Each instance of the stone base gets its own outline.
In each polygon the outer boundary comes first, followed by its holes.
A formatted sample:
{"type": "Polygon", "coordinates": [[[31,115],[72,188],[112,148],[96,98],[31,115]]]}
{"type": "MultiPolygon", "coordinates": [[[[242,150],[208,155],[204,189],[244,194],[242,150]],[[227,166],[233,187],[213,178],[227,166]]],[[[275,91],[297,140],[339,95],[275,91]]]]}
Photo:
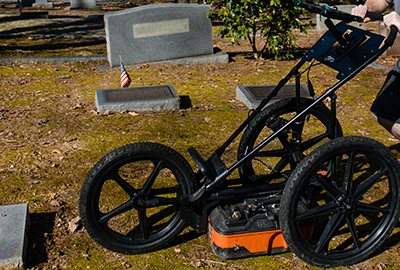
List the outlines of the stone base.
{"type": "Polygon", "coordinates": [[[136,87],[124,88],[106,89],[96,90],[95,102],[98,112],[113,111],[119,112],[128,110],[131,111],[151,111],[174,110],[180,109],[180,98],[172,85],[159,85],[157,86],[152,86],[136,87]]]}
{"type": "Polygon", "coordinates": [[[42,2],[37,2],[33,4],[32,3],[32,7],[40,7],[42,6],[46,8],[53,8],[53,2],[40,1],[42,2]]]}
{"type": "MultiPolygon", "coordinates": [[[[251,109],[255,109],[261,102],[267,96],[274,90],[277,85],[248,85],[246,86],[237,86],[236,91],[236,98],[240,101],[244,103],[247,107],[251,109]]],[[[295,84],[286,84],[278,93],[267,105],[271,104],[279,100],[289,98],[295,98],[295,84]]],[[[311,97],[307,87],[301,83],[300,93],[302,97],[311,97]]]]}
{"type": "Polygon", "coordinates": [[[24,261],[26,253],[26,245],[27,241],[26,234],[28,222],[28,204],[22,204],[18,205],[14,205],[0,206],[0,269],[24,269],[24,261]]]}
{"type": "MultiPolygon", "coordinates": [[[[217,47],[213,47],[213,54],[196,56],[180,58],[167,60],[140,63],[138,64],[126,64],[124,63],[125,67],[139,66],[143,64],[158,65],[180,64],[183,65],[204,64],[215,63],[229,63],[229,55],[217,47]]],[[[119,69],[119,65],[113,67],[113,66],[109,65],[100,67],[99,70],[106,70],[119,69]]]]}

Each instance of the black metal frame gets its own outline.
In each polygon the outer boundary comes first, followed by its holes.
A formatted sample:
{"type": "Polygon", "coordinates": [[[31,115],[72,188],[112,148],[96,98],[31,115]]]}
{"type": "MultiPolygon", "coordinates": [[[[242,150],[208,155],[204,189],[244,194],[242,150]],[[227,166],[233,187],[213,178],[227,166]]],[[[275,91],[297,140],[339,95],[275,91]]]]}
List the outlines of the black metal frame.
{"type": "MultiPolygon", "coordinates": [[[[330,99],[332,125],[331,129],[334,133],[336,120],[336,98],[335,91],[350,80],[366,67],[373,62],[393,44],[398,29],[392,27],[390,35],[382,45],[384,37],[346,24],[342,22],[335,26],[329,18],[340,19],[345,22],[356,21],[361,21],[361,18],[325,8],[308,4],[298,3],[312,12],[321,11],[322,15],[327,16],[325,23],[329,29],[302,58],[299,62],[266,98],[262,100],[260,104],[255,110],[221,146],[205,161],[193,147],[188,150],[193,159],[200,169],[196,176],[199,187],[192,195],[171,199],[153,199],[141,202],[147,207],[157,206],[165,204],[174,204],[180,207],[181,217],[199,233],[206,233],[208,213],[211,208],[225,200],[233,200],[240,195],[253,196],[261,193],[265,196],[277,196],[283,189],[285,183],[273,184],[268,184],[270,180],[277,176],[272,173],[266,176],[251,176],[252,179],[244,178],[226,180],[228,176],[244,162],[253,156],[285,130],[293,124],[298,132],[294,132],[295,152],[300,153],[302,120],[315,106],[329,97],[330,99]],[[221,158],[227,148],[262,110],[275,95],[293,78],[295,79],[296,105],[296,115],[278,130],[263,141],[244,157],[229,167],[224,164],[221,158]],[[311,69],[315,61],[326,65],[338,71],[336,78],[339,80],[335,85],[328,89],[310,105],[304,110],[300,110],[300,79],[302,75],[311,69]],[[231,186],[248,181],[257,182],[257,180],[264,180],[256,184],[247,186],[231,186]],[[312,62],[302,73],[300,70],[306,62],[312,62]],[[204,177],[204,182],[200,182],[204,177]]],[[[323,140],[320,136],[317,140],[323,140]]]]}

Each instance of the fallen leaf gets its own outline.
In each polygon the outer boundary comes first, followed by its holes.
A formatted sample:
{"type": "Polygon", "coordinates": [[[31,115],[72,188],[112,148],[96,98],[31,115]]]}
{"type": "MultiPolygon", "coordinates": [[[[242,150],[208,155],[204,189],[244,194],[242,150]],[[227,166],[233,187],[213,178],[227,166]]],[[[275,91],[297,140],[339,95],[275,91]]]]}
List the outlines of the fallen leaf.
{"type": "Polygon", "coordinates": [[[76,232],[79,227],[81,224],[81,219],[79,215],[78,217],[76,217],[70,221],[68,223],[69,229],[72,233],[76,232]]]}
{"type": "Polygon", "coordinates": [[[199,260],[195,260],[191,262],[191,265],[196,268],[202,267],[201,266],[201,261],[199,260]]]}
{"type": "Polygon", "coordinates": [[[61,204],[58,200],[56,200],[54,199],[50,201],[50,205],[53,206],[57,207],[62,205],[61,204]]]}

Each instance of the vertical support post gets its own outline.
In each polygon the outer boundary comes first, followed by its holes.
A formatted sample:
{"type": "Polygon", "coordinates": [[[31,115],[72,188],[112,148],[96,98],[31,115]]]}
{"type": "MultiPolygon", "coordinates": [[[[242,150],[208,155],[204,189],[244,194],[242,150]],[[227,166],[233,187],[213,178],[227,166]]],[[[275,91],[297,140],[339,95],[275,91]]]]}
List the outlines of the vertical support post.
{"type": "Polygon", "coordinates": [[[331,109],[330,107],[331,113],[331,121],[332,127],[331,125],[332,132],[331,139],[335,138],[336,136],[336,126],[335,128],[336,122],[336,106],[337,96],[334,92],[330,95],[331,101],[331,109]]]}

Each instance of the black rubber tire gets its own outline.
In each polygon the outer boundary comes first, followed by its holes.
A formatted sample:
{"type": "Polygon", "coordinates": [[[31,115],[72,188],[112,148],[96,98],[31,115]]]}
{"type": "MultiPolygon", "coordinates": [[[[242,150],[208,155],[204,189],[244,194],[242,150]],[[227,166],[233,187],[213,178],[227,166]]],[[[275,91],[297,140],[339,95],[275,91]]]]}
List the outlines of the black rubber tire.
{"type": "Polygon", "coordinates": [[[331,141],[319,147],[301,161],[292,174],[285,187],[281,201],[279,218],[283,235],[291,250],[301,259],[307,263],[320,267],[333,267],[353,265],[369,257],[388,237],[399,220],[399,208],[400,166],[396,158],[390,150],[380,143],[372,139],[363,137],[343,137],[331,141]],[[309,209],[301,213],[297,211],[298,207],[304,205],[309,209]]]}
{"type": "MultiPolygon", "coordinates": [[[[282,136],[277,137],[262,149],[253,157],[245,161],[239,168],[239,172],[241,176],[263,175],[274,173],[282,173],[282,177],[287,178],[292,170],[296,167],[297,163],[293,159],[291,152],[293,148],[293,144],[290,140],[292,129],[289,127],[282,136]]],[[[276,102],[267,107],[257,116],[253,120],[246,129],[239,143],[237,158],[241,159],[263,140],[280,128],[289,120],[295,116],[296,104],[296,99],[285,99],[276,102]],[[280,119],[280,123],[274,126],[276,119],[280,119]]],[[[331,132],[331,112],[322,102],[311,110],[311,115],[305,116],[305,124],[302,129],[302,155],[306,154],[318,146],[331,139],[344,136],[340,124],[336,118],[335,129],[335,133],[331,132]]],[[[302,98],[300,103],[302,111],[314,101],[310,99],[302,98]]]]}
{"type": "Polygon", "coordinates": [[[109,153],[97,162],[86,177],[81,190],[79,205],[80,213],[83,224],[90,237],[103,247],[112,251],[129,254],[142,253],[158,249],[166,244],[180,232],[185,224],[179,213],[179,207],[173,205],[146,207],[141,202],[156,198],[175,198],[184,194],[189,195],[194,191],[194,174],[189,164],[179,153],[164,145],[153,143],[136,143],[123,146],[109,153]]]}

